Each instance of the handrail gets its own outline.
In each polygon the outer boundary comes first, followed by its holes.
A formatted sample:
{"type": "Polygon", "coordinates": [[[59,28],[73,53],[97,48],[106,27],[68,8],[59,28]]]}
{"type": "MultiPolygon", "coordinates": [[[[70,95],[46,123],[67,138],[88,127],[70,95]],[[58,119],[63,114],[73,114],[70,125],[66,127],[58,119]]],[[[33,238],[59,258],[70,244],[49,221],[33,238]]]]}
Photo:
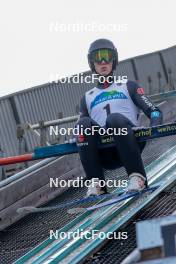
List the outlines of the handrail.
{"type": "Polygon", "coordinates": [[[47,158],[27,168],[19,172],[4,180],[0,182],[0,188],[2,188],[11,183],[17,180],[34,171],[35,170],[36,170],[40,168],[57,159],[59,157],[54,157],[50,158],[47,158]]]}

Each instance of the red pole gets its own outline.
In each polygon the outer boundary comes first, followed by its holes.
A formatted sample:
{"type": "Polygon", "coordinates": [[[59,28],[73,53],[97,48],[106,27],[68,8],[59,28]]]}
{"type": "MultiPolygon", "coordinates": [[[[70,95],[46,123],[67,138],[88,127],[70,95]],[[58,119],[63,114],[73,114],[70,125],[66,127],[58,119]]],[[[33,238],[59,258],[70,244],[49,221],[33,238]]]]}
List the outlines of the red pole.
{"type": "Polygon", "coordinates": [[[32,155],[33,155],[31,152],[30,154],[26,154],[18,156],[7,157],[1,158],[0,159],[0,165],[4,165],[17,163],[21,162],[30,161],[33,159],[32,155]]]}

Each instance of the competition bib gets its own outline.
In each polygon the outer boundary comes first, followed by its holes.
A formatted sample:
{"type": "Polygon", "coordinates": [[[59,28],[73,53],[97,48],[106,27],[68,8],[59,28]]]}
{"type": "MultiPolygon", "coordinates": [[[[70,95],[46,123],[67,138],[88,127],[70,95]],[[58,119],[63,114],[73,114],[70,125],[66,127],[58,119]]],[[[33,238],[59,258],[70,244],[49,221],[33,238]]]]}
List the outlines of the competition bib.
{"type": "Polygon", "coordinates": [[[118,84],[114,83],[112,85],[105,89],[100,89],[96,87],[86,92],[85,97],[86,95],[86,101],[87,107],[90,117],[94,120],[101,126],[105,126],[107,117],[110,113],[119,113],[123,115],[129,119],[133,124],[137,126],[139,125],[138,118],[139,110],[133,102],[130,96],[127,88],[126,83],[122,84],[118,84]]]}

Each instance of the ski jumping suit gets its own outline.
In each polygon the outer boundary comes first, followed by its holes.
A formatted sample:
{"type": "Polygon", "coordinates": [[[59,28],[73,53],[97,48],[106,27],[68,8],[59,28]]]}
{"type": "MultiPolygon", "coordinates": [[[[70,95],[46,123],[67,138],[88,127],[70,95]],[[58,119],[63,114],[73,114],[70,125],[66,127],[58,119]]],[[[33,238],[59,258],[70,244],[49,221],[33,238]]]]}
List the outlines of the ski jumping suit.
{"type": "Polygon", "coordinates": [[[144,90],[137,83],[128,80],[126,83],[99,84],[95,87],[85,93],[81,100],[80,107],[80,117],[76,125],[82,125],[83,129],[98,125],[98,126],[106,128],[127,128],[127,135],[114,135],[116,147],[112,147],[99,150],[98,147],[98,140],[99,134],[91,135],[83,135],[77,136],[77,142],[78,150],[82,164],[88,179],[97,178],[104,180],[103,168],[108,169],[113,169],[124,166],[128,175],[137,172],[146,177],[144,166],[142,161],[141,154],[145,146],[145,142],[137,142],[133,132],[132,127],[139,126],[139,113],[140,108],[150,120],[150,125],[153,126],[158,125],[162,123],[162,114],[158,107],[155,106],[144,94],[144,90]]]}

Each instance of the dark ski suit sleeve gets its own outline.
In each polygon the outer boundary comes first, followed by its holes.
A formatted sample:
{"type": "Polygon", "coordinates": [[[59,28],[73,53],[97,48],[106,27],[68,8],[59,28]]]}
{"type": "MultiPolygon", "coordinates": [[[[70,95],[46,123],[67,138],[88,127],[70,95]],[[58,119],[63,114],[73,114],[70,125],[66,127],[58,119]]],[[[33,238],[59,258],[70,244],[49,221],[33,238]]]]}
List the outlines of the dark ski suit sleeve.
{"type": "Polygon", "coordinates": [[[88,116],[89,118],[89,115],[87,107],[85,95],[84,95],[81,100],[80,103],[80,118],[83,117],[88,116]]]}
{"type": "Polygon", "coordinates": [[[141,87],[136,83],[132,81],[128,81],[127,84],[127,88],[130,95],[130,96],[137,107],[142,110],[145,114],[150,120],[150,126],[156,126],[162,124],[163,116],[161,110],[154,104],[153,104],[147,96],[145,96],[143,88],[141,87]]]}
{"type": "Polygon", "coordinates": [[[75,128],[76,127],[80,119],[81,118],[85,117],[89,117],[89,115],[87,107],[85,95],[81,98],[80,102],[79,115],[77,122],[76,120],[75,128]]]}

